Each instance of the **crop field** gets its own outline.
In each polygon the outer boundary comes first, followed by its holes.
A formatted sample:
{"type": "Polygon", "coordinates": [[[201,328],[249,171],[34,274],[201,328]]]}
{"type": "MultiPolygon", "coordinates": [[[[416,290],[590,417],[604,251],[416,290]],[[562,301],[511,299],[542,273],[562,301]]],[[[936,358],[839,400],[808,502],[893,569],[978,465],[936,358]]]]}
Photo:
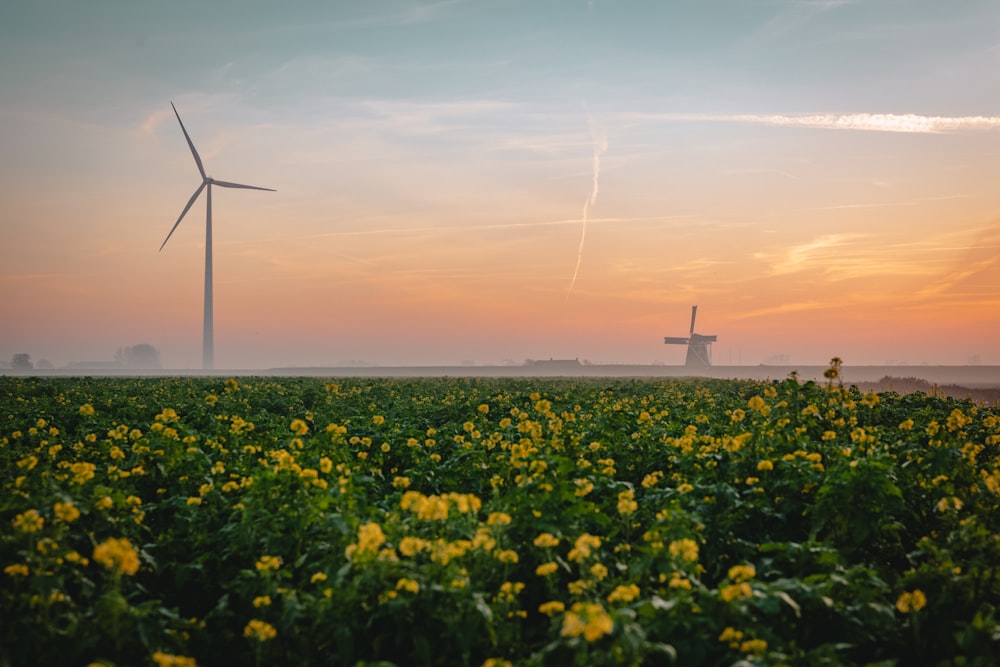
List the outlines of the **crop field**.
{"type": "Polygon", "coordinates": [[[616,665],[994,665],[1000,658],[1000,409],[930,395],[865,394],[839,383],[834,363],[829,382],[564,379],[66,378],[0,377],[0,665],[616,665]]]}

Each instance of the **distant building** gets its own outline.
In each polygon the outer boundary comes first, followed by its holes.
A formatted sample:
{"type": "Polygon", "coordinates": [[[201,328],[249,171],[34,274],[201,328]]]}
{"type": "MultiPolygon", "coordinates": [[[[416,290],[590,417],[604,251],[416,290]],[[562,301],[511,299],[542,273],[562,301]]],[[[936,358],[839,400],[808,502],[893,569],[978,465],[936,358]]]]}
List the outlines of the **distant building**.
{"type": "Polygon", "coordinates": [[[527,365],[542,367],[549,369],[572,368],[579,368],[581,364],[578,358],[574,359],[553,359],[551,358],[547,360],[529,360],[527,365]]]}

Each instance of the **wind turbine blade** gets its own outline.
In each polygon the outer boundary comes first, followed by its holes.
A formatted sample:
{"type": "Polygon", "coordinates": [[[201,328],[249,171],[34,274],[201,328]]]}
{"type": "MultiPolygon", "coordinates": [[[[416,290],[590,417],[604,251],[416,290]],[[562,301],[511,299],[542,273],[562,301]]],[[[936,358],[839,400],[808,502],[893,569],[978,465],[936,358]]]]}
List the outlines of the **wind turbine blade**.
{"type": "Polygon", "coordinates": [[[161,251],[183,218],[190,209],[206,185],[204,181],[196,190],[187,203],[179,217],[167,236],[160,248],[161,251]]]}
{"type": "Polygon", "coordinates": [[[213,179],[211,184],[224,187],[246,189],[250,189],[266,191],[277,191],[273,189],[260,187],[234,183],[230,182],[221,181],[213,179]]]}
{"type": "Polygon", "coordinates": [[[690,331],[690,335],[694,335],[695,321],[697,309],[697,305],[692,306],[692,313],[690,331]]]}
{"type": "Polygon", "coordinates": [[[179,122],[185,137],[201,175],[203,179],[207,178],[202,162],[198,153],[195,148],[195,147],[182,122],[174,104],[171,101],[171,105],[179,122]]]}

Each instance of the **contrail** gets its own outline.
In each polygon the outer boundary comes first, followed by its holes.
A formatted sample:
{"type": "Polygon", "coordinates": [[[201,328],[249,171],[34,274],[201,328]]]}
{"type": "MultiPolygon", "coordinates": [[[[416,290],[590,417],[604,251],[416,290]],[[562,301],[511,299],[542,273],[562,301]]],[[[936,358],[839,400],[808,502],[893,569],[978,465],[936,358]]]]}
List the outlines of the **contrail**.
{"type": "Polygon", "coordinates": [[[586,235],[586,230],[589,213],[589,209],[595,204],[599,190],[600,161],[603,154],[607,149],[608,145],[607,137],[598,126],[588,111],[588,123],[593,149],[593,172],[592,191],[589,197],[585,200],[582,212],[582,227],[577,260],[573,276],[567,294],[568,300],[576,281],[582,259],[586,235]]]}

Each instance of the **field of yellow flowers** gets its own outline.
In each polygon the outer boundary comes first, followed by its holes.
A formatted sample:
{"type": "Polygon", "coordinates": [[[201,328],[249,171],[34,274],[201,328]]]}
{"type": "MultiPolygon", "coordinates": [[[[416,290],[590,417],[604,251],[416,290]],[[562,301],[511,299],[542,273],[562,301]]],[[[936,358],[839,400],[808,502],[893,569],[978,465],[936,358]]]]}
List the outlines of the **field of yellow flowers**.
{"type": "Polygon", "coordinates": [[[171,378],[0,378],[0,665],[607,665],[994,665],[1000,653],[1000,409],[924,395],[864,394],[838,384],[834,365],[829,383],[670,380],[171,378]]]}

